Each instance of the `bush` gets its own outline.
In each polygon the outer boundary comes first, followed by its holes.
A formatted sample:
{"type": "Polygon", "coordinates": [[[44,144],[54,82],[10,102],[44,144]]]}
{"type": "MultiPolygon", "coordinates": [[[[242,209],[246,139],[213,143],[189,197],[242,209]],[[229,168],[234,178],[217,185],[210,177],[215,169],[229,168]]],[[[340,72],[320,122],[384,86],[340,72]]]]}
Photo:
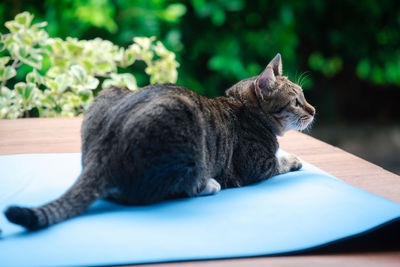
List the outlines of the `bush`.
{"type": "Polygon", "coordinates": [[[167,50],[161,42],[156,42],[155,38],[137,37],[133,38],[133,43],[126,48],[115,45],[109,41],[98,38],[91,40],[80,40],[68,37],[64,40],[57,38],[50,38],[45,29],[47,22],[32,24],[34,16],[26,11],[17,15],[14,20],[4,23],[9,33],[0,35],[0,49],[2,57],[0,57],[0,118],[10,118],[27,117],[35,113],[41,117],[74,116],[81,114],[91,103],[95,94],[101,89],[114,85],[125,86],[131,90],[135,90],[138,88],[135,77],[129,73],[121,73],[137,61],[142,61],[146,64],[145,73],[149,76],[151,84],[168,82],[175,83],[177,79],[177,70],[178,64],[175,59],[175,54],[167,50]]]}

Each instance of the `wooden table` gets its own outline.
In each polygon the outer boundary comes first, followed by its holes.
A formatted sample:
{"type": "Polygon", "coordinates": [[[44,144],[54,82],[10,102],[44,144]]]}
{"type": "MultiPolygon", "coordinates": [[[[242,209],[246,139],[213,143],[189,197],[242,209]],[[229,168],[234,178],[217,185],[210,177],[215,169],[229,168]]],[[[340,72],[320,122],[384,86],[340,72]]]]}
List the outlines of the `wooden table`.
{"type": "MultiPolygon", "coordinates": [[[[350,184],[394,201],[400,204],[400,177],[364,160],[335,147],[298,132],[289,132],[283,138],[279,138],[280,147],[287,151],[297,155],[303,159],[350,184]]],[[[80,129],[82,118],[56,118],[54,119],[34,119],[0,120],[0,154],[43,153],[80,152],[80,129]]],[[[360,265],[365,266],[378,266],[387,265],[400,266],[400,250],[364,253],[349,253],[270,257],[262,257],[191,262],[156,264],[152,266],[289,266],[308,266],[312,264],[328,266],[336,266],[340,265],[351,266],[360,265]]]]}

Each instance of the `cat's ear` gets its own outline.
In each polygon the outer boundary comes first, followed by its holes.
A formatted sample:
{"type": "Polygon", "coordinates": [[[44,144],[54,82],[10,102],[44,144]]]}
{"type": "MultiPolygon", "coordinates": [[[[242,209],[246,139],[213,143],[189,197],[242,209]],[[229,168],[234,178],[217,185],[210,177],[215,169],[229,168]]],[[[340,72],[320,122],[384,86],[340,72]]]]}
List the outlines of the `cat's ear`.
{"type": "Polygon", "coordinates": [[[275,86],[276,76],[281,76],[282,74],[282,65],[281,56],[278,52],[277,54],[269,63],[264,71],[260,74],[256,80],[255,87],[256,93],[258,97],[262,100],[264,96],[268,96],[270,94],[275,90],[275,86]]]}
{"type": "Polygon", "coordinates": [[[280,53],[276,53],[278,54],[272,59],[268,65],[269,66],[271,66],[273,70],[275,75],[277,76],[281,76],[282,74],[282,62],[280,53]]]}
{"type": "Polygon", "coordinates": [[[264,71],[258,76],[255,82],[255,91],[257,96],[262,100],[263,100],[264,96],[267,96],[273,92],[275,88],[275,82],[276,80],[275,75],[273,69],[271,65],[268,65],[264,71]]]}

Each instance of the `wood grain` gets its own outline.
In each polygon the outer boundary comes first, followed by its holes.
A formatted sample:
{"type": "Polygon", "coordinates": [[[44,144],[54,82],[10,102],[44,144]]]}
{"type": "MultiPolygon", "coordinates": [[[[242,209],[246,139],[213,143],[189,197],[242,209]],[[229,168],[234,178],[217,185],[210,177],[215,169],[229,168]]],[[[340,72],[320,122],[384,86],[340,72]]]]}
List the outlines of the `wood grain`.
{"type": "Polygon", "coordinates": [[[289,132],[283,138],[279,138],[281,148],[298,156],[310,163],[350,184],[370,192],[387,198],[400,204],[400,176],[399,176],[349,153],[304,134],[297,132],[289,132]]]}
{"type": "Polygon", "coordinates": [[[196,261],[172,263],[149,264],[152,267],[201,267],[237,267],[241,266],[250,267],[268,266],[281,267],[306,266],[308,267],[313,266],[330,266],[334,267],[357,266],[367,266],[369,267],[374,266],[378,267],[385,266],[389,266],[398,267],[400,264],[400,252],[375,252],[373,253],[355,253],[349,254],[327,255],[294,256],[276,257],[275,256],[269,257],[257,257],[249,258],[229,259],[202,261],[196,261]]]}
{"type": "MultiPolygon", "coordinates": [[[[281,148],[300,157],[312,164],[348,183],[357,187],[400,203],[400,177],[338,148],[330,145],[298,132],[290,132],[278,140],[281,148]]],[[[83,118],[55,118],[53,119],[34,119],[0,120],[0,155],[27,153],[47,153],[80,152],[80,128],[83,118]]],[[[312,264],[327,266],[353,266],[357,265],[368,266],[400,266],[400,251],[386,251],[382,252],[335,254],[305,256],[263,257],[191,262],[154,264],[154,266],[283,266],[308,266],[312,264]]]]}
{"type": "Polygon", "coordinates": [[[80,152],[80,127],[82,122],[82,118],[65,118],[61,119],[53,118],[48,119],[29,119],[7,120],[0,120],[0,155],[9,154],[34,153],[46,153],[69,152],[80,152]]]}

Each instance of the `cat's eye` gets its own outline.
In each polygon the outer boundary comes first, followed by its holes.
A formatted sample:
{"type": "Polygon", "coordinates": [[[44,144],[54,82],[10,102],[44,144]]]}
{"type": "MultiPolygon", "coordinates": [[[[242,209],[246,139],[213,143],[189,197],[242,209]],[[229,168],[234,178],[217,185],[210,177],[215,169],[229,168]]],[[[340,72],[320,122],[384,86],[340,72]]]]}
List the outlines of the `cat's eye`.
{"type": "Polygon", "coordinates": [[[291,105],[296,106],[296,107],[300,105],[300,104],[297,98],[291,100],[291,105]]]}

